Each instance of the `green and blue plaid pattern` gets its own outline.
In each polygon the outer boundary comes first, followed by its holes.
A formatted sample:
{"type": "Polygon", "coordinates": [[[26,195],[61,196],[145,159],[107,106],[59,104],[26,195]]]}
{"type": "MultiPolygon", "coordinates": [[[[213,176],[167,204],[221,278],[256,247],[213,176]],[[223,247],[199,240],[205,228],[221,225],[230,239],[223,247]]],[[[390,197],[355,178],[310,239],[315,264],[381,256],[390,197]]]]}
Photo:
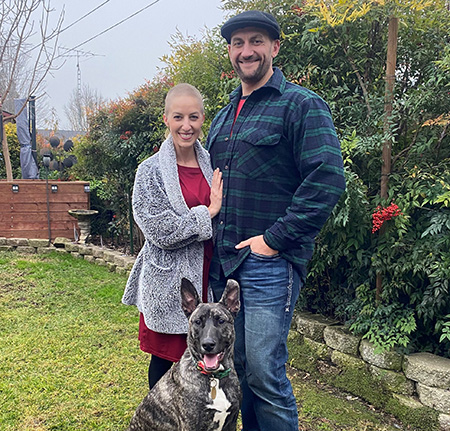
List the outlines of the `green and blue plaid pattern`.
{"type": "Polygon", "coordinates": [[[236,250],[234,245],[250,237],[263,234],[267,245],[277,250],[299,270],[302,278],[306,278],[306,266],[312,255],[315,237],[319,232],[345,188],[341,152],[328,105],[316,94],[300,86],[287,82],[280,70],[275,68],[271,79],[247,98],[233,126],[235,113],[241,94],[241,86],[230,95],[231,103],[221,110],[212,122],[206,145],[211,157],[213,168],[219,167],[223,173],[224,189],[223,205],[220,213],[215,253],[211,267],[211,276],[218,278],[220,267],[227,277],[236,269],[249,253],[250,249],[236,250]]]}

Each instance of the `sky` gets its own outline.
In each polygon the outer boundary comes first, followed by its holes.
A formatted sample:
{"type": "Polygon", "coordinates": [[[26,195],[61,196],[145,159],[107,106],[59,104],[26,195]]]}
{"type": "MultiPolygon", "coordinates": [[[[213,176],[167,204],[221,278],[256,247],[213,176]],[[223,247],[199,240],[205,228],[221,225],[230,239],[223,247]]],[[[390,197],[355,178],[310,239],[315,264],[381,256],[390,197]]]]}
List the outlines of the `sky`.
{"type": "Polygon", "coordinates": [[[179,30],[185,35],[194,36],[200,38],[205,28],[212,29],[224,22],[226,14],[220,8],[221,0],[67,0],[63,2],[54,0],[51,3],[56,12],[51,13],[55,21],[64,4],[65,13],[62,28],[67,27],[103,3],[106,3],[90,15],[61,33],[58,42],[58,46],[72,49],[93,37],[94,39],[78,47],[79,55],[78,59],[75,51],[70,52],[73,57],[67,58],[60,68],[46,78],[47,105],[55,110],[58,120],[58,128],[62,130],[71,128],[64,114],[64,107],[78,83],[78,75],[77,60],[81,74],[81,85],[87,84],[91,90],[96,90],[104,99],[111,100],[122,98],[155,76],[163,65],[159,58],[166,54],[170,54],[169,40],[179,30]],[[101,35],[95,36],[148,5],[150,6],[130,19],[101,35]]]}

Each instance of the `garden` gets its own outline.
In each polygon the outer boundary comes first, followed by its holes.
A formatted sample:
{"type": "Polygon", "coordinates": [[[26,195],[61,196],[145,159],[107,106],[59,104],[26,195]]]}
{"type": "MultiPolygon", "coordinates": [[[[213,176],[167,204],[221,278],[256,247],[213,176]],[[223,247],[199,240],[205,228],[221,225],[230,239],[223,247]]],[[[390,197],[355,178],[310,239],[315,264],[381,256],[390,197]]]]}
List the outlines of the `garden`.
{"type": "MultiPolygon", "coordinates": [[[[0,333],[0,406],[0,427],[1,431],[93,430],[112,431],[125,430],[134,411],[148,390],[147,373],[149,357],[140,351],[137,338],[138,316],[135,308],[122,305],[120,301],[127,276],[111,272],[106,268],[66,254],[23,254],[15,252],[0,252],[0,314],[3,318],[0,333]]],[[[300,418],[299,431],[337,430],[358,431],[395,431],[402,425],[398,420],[356,397],[311,379],[307,374],[291,368],[289,374],[298,402],[300,418]]]]}
{"type": "MultiPolygon", "coordinates": [[[[275,61],[289,79],[315,91],[330,103],[344,158],[347,190],[318,238],[307,281],[299,303],[299,308],[334,317],[348,324],[355,333],[363,336],[383,349],[397,348],[406,352],[427,351],[450,357],[450,139],[449,135],[450,113],[450,14],[445,1],[371,2],[335,2],[324,8],[321,2],[309,1],[299,4],[293,1],[259,2],[255,0],[245,3],[245,8],[264,8],[276,16],[282,27],[282,49],[275,61]],[[397,25],[395,83],[390,95],[386,75],[389,32],[394,16],[397,25]]],[[[171,42],[171,53],[164,58],[166,67],[155,80],[144,84],[124,98],[109,103],[91,115],[89,133],[73,142],[78,163],[70,169],[73,178],[91,182],[91,207],[101,214],[94,230],[135,254],[142,244],[142,237],[131,221],[130,198],[136,169],[139,163],[157,151],[165,132],[162,116],[164,95],[171,86],[180,82],[188,82],[198,87],[204,96],[207,121],[204,132],[216,112],[227,103],[229,92],[239,84],[227,57],[226,48],[216,29],[197,41],[177,33],[171,42]]],[[[242,11],[242,2],[229,0],[223,2],[226,9],[242,11]]]]}
{"type": "MultiPolygon", "coordinates": [[[[393,349],[402,353],[427,352],[450,359],[450,33],[449,2],[442,0],[308,1],[223,0],[224,10],[240,12],[245,9],[267,10],[277,17],[282,30],[281,50],[275,62],[289,80],[315,91],[329,103],[343,152],[347,189],[318,237],[307,280],[296,307],[335,319],[347,325],[353,333],[373,343],[380,352],[393,349]]],[[[204,96],[206,113],[205,136],[213,116],[228,102],[228,95],[239,83],[228,60],[226,46],[217,28],[206,32],[200,40],[176,33],[170,42],[170,53],[163,58],[165,66],[158,76],[123,97],[89,113],[88,134],[73,139],[73,153],[78,162],[67,170],[67,180],[90,181],[91,208],[100,212],[92,226],[93,240],[135,255],[144,240],[131,216],[131,196],[135,172],[138,164],[156,152],[164,138],[165,127],[162,118],[165,93],[175,84],[186,81],[196,86],[204,96]]],[[[110,365],[97,365],[98,370],[121,368],[134,373],[133,380],[125,381],[117,393],[115,383],[110,389],[117,397],[119,416],[125,417],[131,406],[119,399],[143,383],[136,366],[139,361],[134,343],[134,317],[122,307],[103,317],[88,312],[86,327],[92,324],[93,342],[102,344],[97,332],[105,318],[121,320],[120,335],[130,342],[110,365]]],[[[13,171],[19,176],[19,148],[13,125],[7,127],[13,171]]],[[[73,276],[73,286],[59,290],[77,296],[84,282],[73,276]]],[[[39,325],[54,325],[51,303],[41,300],[49,315],[39,325]]],[[[55,290],[60,281],[52,270],[41,272],[41,281],[52,276],[55,290]]],[[[96,292],[92,307],[102,298],[101,287],[96,292]]],[[[116,335],[106,332],[104,338],[113,343],[116,335]]],[[[99,276],[89,274],[102,287],[103,282],[99,276]]],[[[50,389],[28,381],[42,392],[50,389]]],[[[0,163],[0,178],[5,178],[4,166],[0,163]]],[[[351,429],[331,426],[316,429],[351,429]]],[[[112,294],[119,303],[120,291],[112,294]]],[[[75,316],[83,311],[67,310],[75,316]]],[[[112,282],[123,286],[125,279],[112,282]]],[[[98,390],[92,384],[86,390],[98,390]]]]}

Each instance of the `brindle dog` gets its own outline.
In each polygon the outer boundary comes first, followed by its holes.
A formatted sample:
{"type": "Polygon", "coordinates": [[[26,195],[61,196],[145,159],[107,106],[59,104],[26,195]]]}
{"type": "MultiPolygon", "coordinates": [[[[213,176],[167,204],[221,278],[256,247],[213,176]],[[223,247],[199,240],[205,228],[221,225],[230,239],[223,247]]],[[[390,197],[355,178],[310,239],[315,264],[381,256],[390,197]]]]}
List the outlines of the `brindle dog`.
{"type": "Polygon", "coordinates": [[[187,338],[187,348],[180,361],[173,366],[152,389],[138,407],[127,431],[235,431],[241,399],[241,392],[238,379],[233,362],[233,347],[235,338],[234,319],[240,307],[238,282],[229,279],[219,303],[201,303],[197,293],[190,281],[183,278],[181,287],[182,307],[189,320],[189,326],[187,338]]]}

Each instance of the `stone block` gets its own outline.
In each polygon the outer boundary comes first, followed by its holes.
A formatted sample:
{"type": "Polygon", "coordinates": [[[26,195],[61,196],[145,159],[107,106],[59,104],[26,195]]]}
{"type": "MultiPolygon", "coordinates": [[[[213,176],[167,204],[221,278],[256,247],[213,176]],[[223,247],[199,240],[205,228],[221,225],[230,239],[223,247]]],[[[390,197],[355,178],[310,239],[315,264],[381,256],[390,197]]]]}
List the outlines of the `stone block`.
{"type": "Polygon", "coordinates": [[[450,431],[450,415],[442,414],[441,413],[438,417],[439,427],[440,425],[440,431],[450,431]]]}
{"type": "Polygon", "coordinates": [[[107,260],[106,265],[110,272],[115,272],[117,265],[116,265],[113,263],[108,261],[107,260]]]}
{"type": "Polygon", "coordinates": [[[71,255],[75,258],[79,258],[83,259],[83,255],[82,255],[79,253],[75,251],[71,252],[71,255]]]}
{"type": "Polygon", "coordinates": [[[397,372],[380,368],[370,364],[369,368],[372,375],[374,379],[378,381],[388,390],[395,393],[407,395],[413,395],[415,388],[414,382],[406,378],[402,372],[397,372]]]}
{"type": "Polygon", "coordinates": [[[57,248],[53,247],[55,248],[47,248],[48,252],[53,251],[54,251],[61,254],[65,254],[69,253],[68,251],[63,248],[57,248]]]}
{"type": "Polygon", "coordinates": [[[307,346],[317,359],[330,359],[331,354],[331,350],[328,348],[326,344],[316,341],[307,337],[304,337],[303,340],[304,344],[307,346]]]}
{"type": "Polygon", "coordinates": [[[79,245],[75,243],[66,243],[65,245],[65,249],[69,252],[77,252],[78,254],[79,246],[79,245]]]}
{"type": "Polygon", "coordinates": [[[83,245],[79,245],[78,252],[83,255],[86,255],[93,256],[93,248],[89,246],[83,245]]]}
{"type": "Polygon", "coordinates": [[[402,367],[403,356],[398,353],[394,351],[387,351],[380,353],[375,353],[375,346],[371,343],[366,340],[361,340],[359,351],[362,358],[367,362],[380,368],[393,370],[400,371],[402,367]]]}
{"type": "Polygon", "coordinates": [[[316,315],[312,313],[306,312],[301,312],[296,314],[296,327],[298,332],[311,339],[319,342],[323,342],[324,340],[323,336],[324,330],[327,326],[335,325],[339,323],[338,321],[332,320],[320,315],[316,315]]]}
{"type": "Polygon", "coordinates": [[[89,261],[87,262],[95,263],[95,259],[96,260],[94,256],[85,254],[84,256],[84,260],[89,261]]]}
{"type": "Polygon", "coordinates": [[[104,250],[102,248],[94,246],[93,249],[93,256],[97,258],[102,259],[104,255],[104,250]]]}
{"type": "Polygon", "coordinates": [[[63,237],[56,237],[54,241],[53,240],[53,245],[58,248],[64,248],[67,243],[71,243],[72,242],[70,239],[63,237]]]}
{"type": "Polygon", "coordinates": [[[126,268],[129,272],[132,269],[136,260],[136,258],[132,257],[128,257],[126,261],[125,269],[126,268]]]}
{"type": "Polygon", "coordinates": [[[406,376],[410,379],[428,386],[445,389],[450,389],[450,359],[431,354],[431,353],[424,352],[422,353],[417,353],[405,356],[404,364],[403,368],[406,376]]]}
{"type": "Polygon", "coordinates": [[[68,252],[63,249],[59,249],[52,247],[37,247],[36,252],[39,254],[48,254],[54,251],[58,252],[59,251],[63,251],[66,253],[68,252]]]}
{"type": "Polygon", "coordinates": [[[104,259],[96,258],[96,264],[100,266],[107,266],[107,262],[104,259]]]}
{"type": "Polygon", "coordinates": [[[352,370],[358,369],[359,370],[363,370],[367,369],[367,365],[363,360],[352,355],[347,354],[336,350],[333,350],[331,357],[332,362],[339,366],[343,370],[351,369],[352,370]]]}
{"type": "Polygon", "coordinates": [[[130,274],[129,273],[129,270],[127,268],[123,267],[117,266],[115,272],[119,274],[126,275],[130,274]]]}
{"type": "Polygon", "coordinates": [[[116,253],[112,251],[105,251],[103,257],[103,259],[107,262],[114,263],[117,253],[116,253]]]}
{"type": "Polygon", "coordinates": [[[7,238],[6,240],[6,244],[12,246],[16,247],[19,246],[29,246],[28,239],[24,238],[7,238]]]}
{"type": "Polygon", "coordinates": [[[43,247],[50,247],[48,239],[29,239],[29,246],[36,247],[34,248],[43,247]]]}
{"type": "Polygon", "coordinates": [[[288,339],[289,365],[297,369],[305,371],[313,375],[317,375],[318,371],[317,364],[321,360],[320,356],[324,356],[328,354],[324,351],[318,353],[316,350],[317,344],[309,339],[305,341],[305,337],[295,330],[291,330],[288,339]]]}
{"type": "Polygon", "coordinates": [[[36,253],[36,249],[35,247],[27,246],[17,246],[16,249],[17,252],[21,253],[32,254],[36,253]]]}
{"type": "Polygon", "coordinates": [[[48,254],[52,252],[53,251],[63,250],[65,249],[50,247],[37,247],[36,249],[36,253],[39,254],[48,254]]]}
{"type": "Polygon", "coordinates": [[[125,267],[126,263],[126,257],[127,256],[118,254],[114,256],[114,260],[113,263],[117,265],[119,267],[125,267]]]}
{"type": "Polygon", "coordinates": [[[303,344],[304,340],[302,335],[296,331],[293,327],[293,325],[291,325],[291,329],[289,330],[288,337],[288,342],[294,343],[297,344],[303,344]]]}
{"type": "Polygon", "coordinates": [[[0,251],[7,252],[11,252],[15,250],[15,247],[14,247],[10,245],[0,245],[0,251]]]}
{"type": "Polygon", "coordinates": [[[0,245],[5,245],[7,244],[6,237],[0,237],[0,245]]]}
{"type": "Polygon", "coordinates": [[[418,383],[417,386],[417,390],[420,400],[424,405],[434,409],[442,413],[450,414],[450,391],[443,389],[428,386],[418,383]]]}
{"type": "Polygon", "coordinates": [[[123,267],[127,269],[131,269],[133,267],[135,260],[135,258],[127,255],[117,254],[116,253],[113,263],[114,263],[118,266],[123,267]]]}
{"type": "Polygon", "coordinates": [[[412,396],[408,396],[400,394],[395,394],[394,392],[393,397],[393,398],[397,399],[401,405],[403,405],[408,408],[413,409],[419,409],[424,408],[424,405],[416,398],[412,396]]]}
{"type": "Polygon", "coordinates": [[[324,339],[326,344],[333,349],[355,356],[358,356],[358,351],[361,338],[353,335],[350,332],[346,327],[338,325],[339,326],[327,326],[324,330],[324,339]]]}

